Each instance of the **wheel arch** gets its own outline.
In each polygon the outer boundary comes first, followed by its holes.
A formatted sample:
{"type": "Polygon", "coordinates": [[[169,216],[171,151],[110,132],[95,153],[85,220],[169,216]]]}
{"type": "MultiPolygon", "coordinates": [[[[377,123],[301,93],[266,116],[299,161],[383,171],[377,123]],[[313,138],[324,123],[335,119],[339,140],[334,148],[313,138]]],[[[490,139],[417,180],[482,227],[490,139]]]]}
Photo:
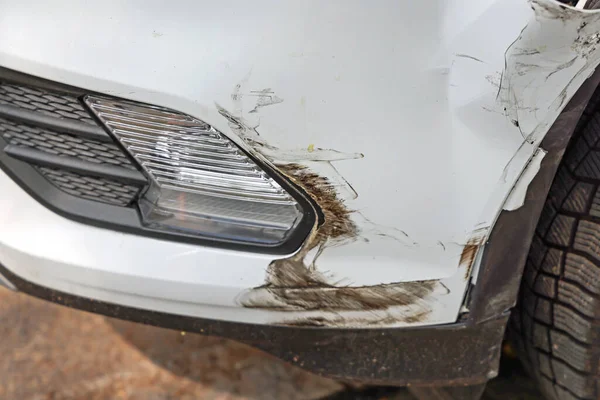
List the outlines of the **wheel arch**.
{"type": "Polygon", "coordinates": [[[526,260],[537,224],[556,173],[575,131],[576,126],[594,93],[600,86],[600,71],[598,68],[581,86],[554,122],[539,146],[546,152],[539,170],[527,188],[523,205],[515,210],[502,210],[493,227],[483,251],[476,280],[465,302],[469,312],[466,318],[469,323],[479,323],[496,317],[506,312],[515,306],[526,260]]]}

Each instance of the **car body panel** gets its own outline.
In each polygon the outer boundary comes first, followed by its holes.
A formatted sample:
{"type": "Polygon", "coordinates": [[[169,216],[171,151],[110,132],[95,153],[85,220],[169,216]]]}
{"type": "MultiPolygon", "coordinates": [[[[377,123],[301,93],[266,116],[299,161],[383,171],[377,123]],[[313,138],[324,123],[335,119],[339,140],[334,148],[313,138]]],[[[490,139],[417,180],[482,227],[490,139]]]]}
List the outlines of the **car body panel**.
{"type": "Polygon", "coordinates": [[[543,160],[539,142],[572,95],[599,63],[593,41],[600,25],[596,13],[567,8],[551,0],[511,0],[413,2],[330,1],[246,2],[240,0],[215,3],[203,1],[177,3],[177,8],[159,1],[41,4],[30,2],[0,2],[0,66],[105,94],[171,108],[208,122],[261,160],[273,164],[328,210],[302,175],[289,172],[296,165],[321,178],[318,190],[333,191],[335,204],[353,227],[338,237],[310,238],[298,252],[274,263],[276,257],[156,240],[87,226],[58,217],[31,199],[5,175],[0,174],[4,205],[3,226],[19,227],[0,231],[0,261],[15,274],[51,288],[116,303],[186,315],[270,324],[370,327],[442,324],[456,321],[488,233],[508,197],[507,209],[515,209],[536,171],[523,174],[531,159],[543,160]],[[317,285],[294,285],[272,279],[274,274],[293,276],[297,268],[305,269],[317,285]],[[32,247],[30,229],[48,241],[32,247]]]}

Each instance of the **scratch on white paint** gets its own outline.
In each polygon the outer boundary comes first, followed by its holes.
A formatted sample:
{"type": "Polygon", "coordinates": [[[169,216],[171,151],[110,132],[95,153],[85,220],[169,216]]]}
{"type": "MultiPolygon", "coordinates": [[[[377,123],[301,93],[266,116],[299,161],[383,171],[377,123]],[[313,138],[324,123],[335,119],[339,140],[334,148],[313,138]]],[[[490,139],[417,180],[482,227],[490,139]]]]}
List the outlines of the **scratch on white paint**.
{"type": "MultiPolygon", "coordinates": [[[[496,103],[493,107],[504,114],[522,136],[522,142],[505,165],[491,200],[479,219],[493,226],[495,220],[501,210],[514,207],[519,203],[504,204],[551,126],[580,86],[594,71],[600,60],[600,10],[581,10],[550,0],[529,0],[532,16],[511,45],[507,49],[504,54],[505,66],[501,75],[500,85],[496,90],[496,103]]],[[[493,82],[493,76],[488,76],[487,79],[493,82]]]]}
{"type": "Polygon", "coordinates": [[[549,0],[530,0],[530,4],[535,14],[535,18],[531,20],[505,54],[505,64],[498,96],[506,116],[518,127],[525,141],[537,145],[578,87],[589,77],[600,60],[600,10],[580,10],[549,0]]]}
{"type": "Polygon", "coordinates": [[[504,210],[511,211],[515,210],[523,206],[528,187],[541,168],[541,163],[547,152],[539,147],[530,161],[524,170],[516,184],[510,193],[504,205],[504,210]]]}
{"type": "Polygon", "coordinates": [[[275,104],[282,103],[284,100],[276,95],[271,88],[267,88],[262,90],[256,91],[258,90],[251,91],[245,96],[256,97],[256,102],[255,107],[248,113],[257,113],[260,108],[275,104]]]}
{"type": "MultiPolygon", "coordinates": [[[[300,149],[283,149],[266,142],[258,133],[255,127],[250,126],[242,117],[232,114],[220,105],[216,104],[219,113],[227,119],[231,130],[249,146],[256,153],[254,154],[273,164],[288,164],[299,163],[310,168],[318,167],[321,173],[325,173],[328,179],[339,193],[341,198],[346,199],[355,199],[358,195],[351,186],[336,169],[332,163],[336,161],[359,159],[365,156],[361,153],[348,153],[342,152],[332,149],[327,149],[311,146],[300,149]]],[[[239,100],[239,94],[235,91],[240,89],[241,84],[238,84],[231,97],[239,100]]]]}
{"type": "MultiPolygon", "coordinates": [[[[504,53],[504,65],[499,84],[495,89],[495,103],[485,111],[500,111],[522,136],[522,141],[505,165],[490,201],[486,206],[479,219],[492,227],[502,210],[515,210],[523,205],[528,186],[539,171],[541,162],[546,153],[538,147],[556,119],[581,85],[594,71],[600,61],[600,10],[583,10],[565,5],[553,0],[528,0],[532,12],[530,19],[504,53]]],[[[486,79],[496,86],[496,76],[487,74],[486,79]]],[[[473,269],[474,276],[478,273],[479,263],[477,260],[473,269]]],[[[483,54],[468,52],[482,58],[483,54]]]]}
{"type": "MultiPolygon", "coordinates": [[[[529,21],[510,45],[504,44],[504,67],[501,77],[486,69],[486,78],[498,87],[490,87],[488,94],[490,110],[503,114],[515,127],[507,126],[513,140],[510,157],[494,191],[493,200],[478,221],[486,227],[485,232],[468,239],[460,257],[461,279],[475,276],[488,230],[501,209],[514,210],[522,206],[529,186],[538,171],[546,153],[538,147],[549,128],[578,88],[593,71],[600,59],[600,15],[598,11],[579,10],[551,0],[528,0],[531,8],[529,21]]],[[[301,164],[302,168],[324,177],[340,202],[356,198],[356,193],[333,166],[336,161],[363,158],[362,153],[344,153],[329,149],[320,148],[308,143],[301,146],[288,148],[277,142],[259,135],[260,114],[268,111],[260,107],[278,103],[270,89],[258,92],[246,91],[250,73],[235,86],[231,95],[232,107],[224,108],[217,105],[220,114],[227,118],[231,132],[240,138],[258,157],[275,165],[301,164]]],[[[321,305],[316,309],[304,310],[306,317],[317,318],[320,325],[339,325],[366,326],[370,323],[397,324],[413,324],[417,321],[404,311],[416,312],[420,310],[416,303],[402,310],[402,315],[377,315],[373,321],[364,315],[366,310],[360,305],[349,310],[333,310],[336,320],[330,319],[321,305]],[[361,319],[357,321],[355,313],[360,313],[361,319]]],[[[330,242],[324,241],[322,246],[300,252],[298,257],[273,261],[272,271],[280,272],[285,263],[292,265],[295,271],[320,274],[327,289],[319,291],[300,289],[289,291],[286,285],[277,286],[269,280],[269,290],[277,290],[280,296],[296,295],[309,296],[341,290],[335,283],[326,280],[346,278],[332,275],[326,276],[326,271],[317,271],[313,259],[305,258],[307,252],[313,250],[316,258],[330,242]]],[[[493,56],[462,50],[453,54],[482,69],[494,60],[493,56]]],[[[250,293],[245,306],[260,307],[265,306],[265,286],[250,293]]],[[[359,213],[352,212],[352,222],[363,235],[368,229],[368,221],[359,220],[359,213]]],[[[390,231],[394,240],[399,240],[413,248],[420,247],[409,236],[390,231]]],[[[390,239],[387,231],[373,230],[369,238],[384,240],[390,239]]],[[[443,295],[434,291],[422,297],[426,304],[443,295]]],[[[334,245],[359,242],[359,234],[334,245]]],[[[310,323],[299,319],[302,315],[294,315],[291,323],[310,323]]],[[[427,313],[419,316],[419,322],[426,322],[429,317],[427,313]]],[[[282,307],[279,303],[273,302],[274,307],[282,307]]],[[[503,54],[495,53],[497,59],[503,54]]],[[[273,112],[280,107],[273,107],[273,112]]]]}

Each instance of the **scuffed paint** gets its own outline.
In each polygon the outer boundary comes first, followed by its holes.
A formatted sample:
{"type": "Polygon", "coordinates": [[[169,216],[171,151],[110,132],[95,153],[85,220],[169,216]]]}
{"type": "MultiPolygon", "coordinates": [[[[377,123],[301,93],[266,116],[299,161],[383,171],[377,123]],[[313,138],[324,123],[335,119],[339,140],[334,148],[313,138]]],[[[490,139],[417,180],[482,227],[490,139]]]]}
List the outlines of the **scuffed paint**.
{"type": "MultiPolygon", "coordinates": [[[[326,180],[350,212],[350,219],[358,227],[358,235],[335,246],[327,246],[314,265],[327,286],[361,287],[410,281],[440,280],[434,291],[423,300],[432,311],[422,317],[414,304],[388,317],[381,309],[370,321],[396,326],[453,323],[457,318],[468,281],[473,282],[482,250],[476,251],[475,265],[467,263],[473,252],[471,233],[482,225],[492,227],[499,211],[536,150],[546,128],[524,140],[540,124],[550,124],[556,118],[562,90],[566,102],[596,65],[580,58],[578,51],[591,50],[598,27],[590,11],[576,11],[546,0],[552,12],[531,8],[527,0],[483,0],[466,4],[460,0],[404,3],[390,0],[382,8],[363,1],[320,7],[317,14],[309,1],[293,0],[264,12],[253,2],[235,0],[231,2],[191,3],[172,26],[165,25],[165,5],[153,2],[134,25],[112,23],[109,28],[117,36],[132,38],[106,47],[101,35],[72,35],[79,25],[101,28],[120,19],[137,11],[126,4],[114,10],[91,4],[74,21],[62,9],[39,2],[40,12],[32,16],[19,1],[4,10],[0,60],[1,66],[89,90],[177,110],[208,123],[259,158],[266,158],[236,134],[235,128],[257,142],[277,147],[275,156],[291,150],[291,157],[276,164],[299,164],[326,180]],[[298,148],[325,158],[342,157],[340,161],[294,161],[298,148]],[[79,54],[88,54],[91,48],[101,60],[119,54],[119,68],[111,68],[79,54]],[[214,108],[216,102],[243,124],[230,123],[214,108]],[[26,22],[43,35],[22,35],[20,28],[26,22]],[[251,18],[237,18],[223,29],[232,9],[251,18]],[[577,28],[586,19],[584,34],[592,39],[578,38],[577,28]],[[575,16],[567,20],[546,17],[564,12],[575,16]],[[158,40],[150,35],[158,27],[166,33],[158,40]],[[64,51],[40,52],[39,48],[51,46],[64,51]],[[194,41],[194,51],[185,51],[187,39],[194,41]],[[348,46],[348,30],[355,32],[356,39],[348,46]],[[207,23],[197,24],[198,14],[204,15],[207,23]],[[155,57],[158,43],[162,57],[155,57]],[[448,296],[441,283],[452,291],[448,296]]],[[[127,270],[130,276],[145,277],[166,290],[155,290],[156,285],[135,285],[136,293],[122,302],[135,307],[151,307],[167,312],[261,324],[323,317],[317,309],[302,317],[299,310],[283,312],[240,308],[240,294],[266,284],[265,271],[275,257],[158,241],[144,259],[129,265],[102,262],[104,232],[89,229],[88,236],[95,238],[95,254],[60,254],[50,245],[35,253],[55,265],[51,270],[28,260],[34,255],[16,252],[12,256],[20,273],[39,281],[39,274],[70,280],[57,283],[55,289],[74,290],[72,285],[92,283],[105,291],[115,291],[111,276],[127,270]],[[78,274],[70,273],[73,265],[88,266],[78,274]],[[101,272],[107,279],[87,279],[90,275],[101,272]],[[41,266],[39,271],[30,272],[33,264],[41,266]]],[[[27,249],[28,239],[9,234],[1,240],[15,248],[27,249]]],[[[365,318],[343,311],[342,319],[351,326],[368,326],[365,318]]],[[[120,248],[127,253],[138,246],[133,235],[124,235],[120,248]]],[[[24,218],[40,221],[53,218],[32,207],[24,218]]],[[[308,252],[303,265],[310,266],[319,246],[308,252]]],[[[86,286],[77,286],[89,298],[97,295],[86,286]]],[[[327,315],[328,323],[339,323],[333,315],[327,315]]]]}
{"type": "Polygon", "coordinates": [[[255,107],[248,113],[257,113],[260,108],[280,103],[282,103],[284,100],[276,95],[270,88],[268,88],[258,91],[251,91],[249,96],[253,96],[257,98],[255,107]]]}
{"type": "MultiPolygon", "coordinates": [[[[496,102],[488,111],[501,112],[518,129],[522,139],[521,144],[505,166],[500,178],[496,193],[504,198],[501,209],[492,202],[486,211],[491,213],[481,218],[488,224],[492,226],[500,211],[517,209],[523,205],[528,186],[534,178],[546,153],[539,145],[551,126],[578,88],[593,72],[600,61],[600,10],[581,10],[550,0],[528,0],[533,16],[504,54],[505,67],[501,74],[500,83],[497,87],[496,102]]],[[[496,79],[489,75],[488,80],[496,87],[496,79]]]]}
{"type": "Polygon", "coordinates": [[[515,210],[523,206],[528,187],[540,169],[541,163],[547,152],[539,147],[536,152],[526,167],[518,181],[510,193],[504,205],[504,210],[511,211],[515,210]]]}
{"type": "MultiPolygon", "coordinates": [[[[332,164],[337,161],[358,160],[365,156],[359,152],[349,153],[308,144],[300,148],[282,149],[264,140],[257,131],[260,122],[252,126],[243,116],[257,113],[263,108],[280,102],[271,89],[259,91],[245,91],[251,72],[235,87],[231,96],[233,107],[231,112],[217,104],[218,112],[227,119],[231,130],[258,156],[272,165],[305,192],[319,207],[321,214],[306,242],[296,254],[286,258],[274,260],[268,266],[264,285],[243,293],[237,300],[244,307],[283,312],[279,324],[322,326],[358,326],[412,324],[426,321],[435,303],[440,301],[444,287],[442,280],[385,283],[369,286],[352,286],[331,277],[317,267],[317,259],[327,248],[341,246],[361,240],[368,241],[366,232],[378,237],[392,239],[408,246],[421,246],[402,230],[373,224],[361,213],[348,208],[347,203],[360,195],[332,164]],[[254,107],[244,113],[242,98],[257,95],[254,107]]],[[[535,176],[545,153],[537,146],[570,97],[598,63],[599,57],[596,48],[600,40],[600,18],[597,13],[572,9],[549,0],[529,0],[534,16],[504,53],[504,70],[484,76],[494,87],[495,101],[482,106],[482,110],[503,115],[522,136],[522,143],[505,167],[498,184],[497,193],[504,198],[504,209],[511,210],[521,207],[528,186],[535,176]]],[[[483,215],[481,221],[465,239],[452,242],[435,240],[434,245],[446,250],[446,245],[460,243],[461,249],[457,266],[465,282],[471,279],[494,221],[502,207],[490,208],[492,214],[483,215]]],[[[455,52],[454,57],[487,66],[487,59],[475,53],[455,52]]]]}
{"type": "MultiPolygon", "coordinates": [[[[398,306],[409,306],[423,299],[433,291],[438,282],[434,280],[428,281],[396,283],[367,287],[330,287],[326,286],[290,287],[266,287],[259,290],[250,292],[243,301],[246,307],[266,308],[283,311],[300,310],[319,310],[327,312],[351,311],[362,310],[366,311],[375,310],[386,310],[391,307],[398,306]]],[[[410,317],[415,318],[416,314],[410,317]]]]}
{"type": "Polygon", "coordinates": [[[478,252],[480,251],[489,233],[489,227],[483,227],[474,231],[464,246],[460,256],[459,267],[464,269],[464,277],[465,281],[470,279],[472,270],[476,260],[478,252]]]}
{"type": "MultiPolygon", "coordinates": [[[[426,300],[439,284],[437,280],[414,282],[407,282],[357,287],[345,286],[338,283],[330,283],[325,275],[317,269],[316,261],[327,247],[338,246],[361,238],[357,224],[349,217],[352,213],[337,196],[336,192],[326,179],[298,164],[281,164],[276,166],[293,182],[300,187],[320,206],[321,216],[315,227],[301,249],[295,254],[287,258],[275,260],[268,266],[265,285],[247,292],[238,299],[244,307],[267,309],[281,311],[311,311],[318,310],[326,314],[315,317],[303,316],[295,320],[288,316],[280,323],[284,324],[322,326],[375,325],[403,320],[413,323],[423,320],[432,311],[426,300]],[[353,316],[350,320],[343,317],[340,312],[362,311],[379,312],[365,316],[353,316]],[[404,309],[400,315],[389,312],[398,308],[404,309]]],[[[394,236],[379,231],[375,234],[389,237],[395,240],[401,240],[394,236]]]]}
{"type": "MultiPolygon", "coordinates": [[[[232,131],[258,156],[272,165],[299,188],[318,205],[317,220],[311,232],[299,251],[287,258],[273,260],[268,267],[264,285],[246,292],[237,298],[243,307],[287,311],[278,324],[322,326],[352,326],[388,324],[400,322],[416,323],[425,319],[432,310],[426,300],[440,284],[438,280],[394,283],[360,287],[344,285],[339,282],[330,282],[327,276],[317,269],[316,261],[327,247],[340,246],[358,240],[369,241],[361,232],[365,232],[409,246],[417,246],[404,231],[374,224],[359,213],[347,208],[345,200],[358,198],[358,194],[331,163],[343,160],[358,160],[365,156],[361,153],[344,153],[336,150],[316,147],[312,144],[300,149],[281,149],[266,142],[241,116],[237,116],[216,104],[219,114],[226,118],[232,131]],[[323,312],[318,317],[301,315],[291,318],[289,311],[315,311],[323,312]],[[309,168],[316,163],[326,167],[327,177],[309,168]],[[340,312],[366,312],[370,314],[345,317],[340,312]],[[354,213],[361,222],[361,229],[351,217],[354,213]]],[[[232,97],[241,110],[239,91],[245,81],[235,86],[232,97]]],[[[259,102],[251,112],[260,109],[259,102]]]]}
{"type": "Polygon", "coordinates": [[[549,0],[529,0],[530,4],[535,16],[505,53],[505,67],[497,97],[506,116],[517,125],[525,141],[532,144],[539,143],[557,116],[578,87],[591,73],[600,60],[600,54],[597,50],[600,42],[600,14],[596,11],[580,10],[549,0]]]}
{"type": "Polygon", "coordinates": [[[437,280],[426,281],[404,282],[370,286],[329,286],[321,283],[314,286],[286,287],[276,287],[267,285],[247,291],[238,300],[244,307],[281,312],[281,318],[273,323],[280,325],[347,327],[374,326],[396,326],[400,323],[407,324],[423,323],[429,316],[435,303],[434,296],[448,293],[447,289],[437,280]]]}
{"type": "Polygon", "coordinates": [[[313,163],[319,163],[322,168],[326,173],[328,184],[334,185],[339,197],[350,199],[355,199],[358,195],[352,186],[339,173],[331,162],[335,161],[358,159],[365,157],[362,153],[345,153],[332,149],[325,149],[309,145],[307,148],[291,149],[281,149],[265,141],[256,130],[257,126],[252,126],[241,117],[230,112],[216,103],[217,110],[220,114],[227,119],[230,128],[249,148],[256,155],[263,160],[273,165],[277,164],[280,166],[291,164],[291,165],[300,163],[305,167],[313,163]]]}

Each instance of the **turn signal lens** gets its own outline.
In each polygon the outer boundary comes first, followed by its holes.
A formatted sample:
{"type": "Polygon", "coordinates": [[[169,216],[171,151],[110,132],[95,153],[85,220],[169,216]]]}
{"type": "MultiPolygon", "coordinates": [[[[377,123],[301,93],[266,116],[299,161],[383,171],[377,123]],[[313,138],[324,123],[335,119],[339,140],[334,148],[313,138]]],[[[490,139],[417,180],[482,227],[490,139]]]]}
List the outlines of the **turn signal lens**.
{"type": "Polygon", "coordinates": [[[138,203],[144,225],[158,229],[173,230],[204,237],[273,246],[280,244],[286,240],[302,218],[302,210],[296,200],[230,140],[211,126],[195,118],[168,109],[94,96],[86,96],[85,102],[109,131],[138,163],[149,178],[150,187],[138,203]]]}

